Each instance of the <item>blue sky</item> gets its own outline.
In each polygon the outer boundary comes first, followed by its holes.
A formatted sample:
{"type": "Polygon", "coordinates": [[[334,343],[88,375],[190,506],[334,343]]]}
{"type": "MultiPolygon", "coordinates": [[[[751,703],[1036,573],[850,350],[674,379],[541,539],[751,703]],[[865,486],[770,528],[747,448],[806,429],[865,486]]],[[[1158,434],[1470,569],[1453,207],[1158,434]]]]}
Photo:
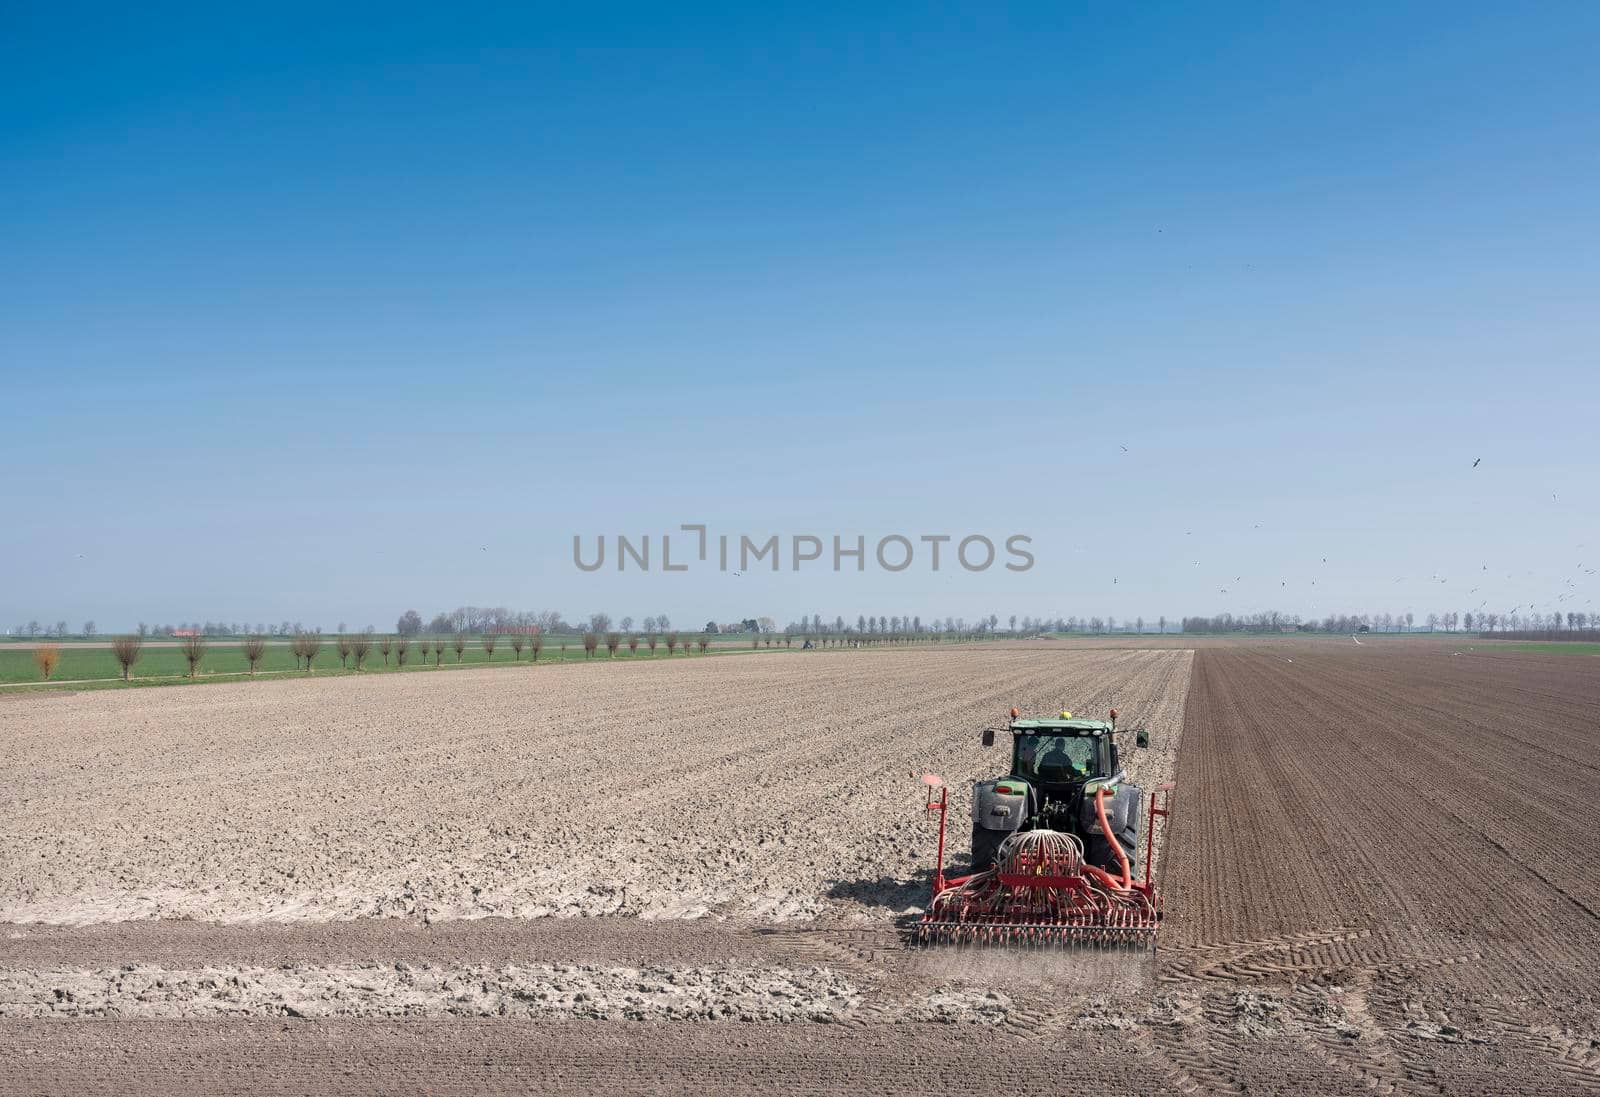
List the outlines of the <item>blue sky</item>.
{"type": "Polygon", "coordinates": [[[385,7],[0,12],[0,496],[0,629],[24,620],[290,619],[388,626],[401,610],[491,604],[694,620],[805,613],[1177,615],[1275,608],[1298,613],[1586,608],[1600,557],[1600,482],[1594,448],[1600,337],[1600,12],[1591,5],[1379,5],[1279,7],[847,6],[773,12],[729,6],[402,12],[385,7]],[[686,521],[737,534],[1028,533],[1038,562],[1030,572],[580,574],[571,564],[572,535],[662,533],[686,521]]]}

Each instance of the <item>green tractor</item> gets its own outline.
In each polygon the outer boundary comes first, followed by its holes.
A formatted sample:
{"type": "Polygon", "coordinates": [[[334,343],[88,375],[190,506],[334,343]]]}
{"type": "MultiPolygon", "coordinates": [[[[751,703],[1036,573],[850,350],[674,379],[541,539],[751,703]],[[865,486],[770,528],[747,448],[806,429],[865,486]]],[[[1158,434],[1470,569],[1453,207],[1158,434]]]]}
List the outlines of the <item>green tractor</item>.
{"type": "MultiPolygon", "coordinates": [[[[1144,791],[1127,780],[1118,752],[1115,709],[1107,721],[1079,719],[1064,711],[1059,718],[1018,719],[1015,709],[1007,728],[1012,736],[1012,758],[1007,776],[975,785],[972,806],[972,866],[974,873],[992,867],[1003,841],[1022,831],[1045,830],[1074,835],[1082,842],[1084,861],[1107,872],[1118,870],[1125,859],[1131,871],[1137,860],[1144,791]],[[1102,810],[1111,832],[1101,825],[1102,810]]],[[[1148,732],[1135,730],[1133,748],[1148,747],[1148,732]]],[[[993,746],[997,729],[989,728],[982,733],[984,746],[993,746]]]]}

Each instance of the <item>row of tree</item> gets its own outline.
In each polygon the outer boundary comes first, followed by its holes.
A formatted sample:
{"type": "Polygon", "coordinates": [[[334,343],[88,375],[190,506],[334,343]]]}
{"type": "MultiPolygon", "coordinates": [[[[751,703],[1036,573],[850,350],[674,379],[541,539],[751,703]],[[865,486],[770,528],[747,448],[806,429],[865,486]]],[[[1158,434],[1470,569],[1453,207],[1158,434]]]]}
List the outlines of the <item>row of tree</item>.
{"type": "MultiPolygon", "coordinates": [[[[192,633],[205,637],[214,638],[256,634],[287,637],[308,631],[321,632],[321,626],[313,626],[310,630],[298,622],[283,621],[281,625],[261,623],[252,626],[248,623],[207,621],[151,625],[145,622],[138,622],[134,634],[141,638],[171,638],[192,633]]],[[[90,640],[100,635],[94,620],[85,621],[77,633],[70,632],[67,621],[59,621],[52,627],[46,627],[34,620],[16,627],[14,634],[21,637],[34,638],[44,637],[62,639],[72,637],[90,640]]],[[[345,632],[345,626],[341,623],[338,631],[345,632]]]]}
{"type": "Polygon", "coordinates": [[[1376,632],[1459,631],[1492,634],[1508,631],[1541,630],[1552,632],[1582,630],[1590,624],[1590,615],[1580,612],[1542,614],[1538,612],[1501,614],[1452,611],[1426,614],[1420,625],[1414,612],[1370,614],[1330,614],[1318,620],[1274,611],[1236,616],[1226,613],[1210,617],[1183,617],[1181,628],[1186,633],[1279,632],[1287,631],[1339,633],[1365,631],[1376,632]]]}
{"type": "Polygon", "coordinates": [[[36,639],[42,637],[64,639],[74,635],[87,639],[91,639],[98,635],[94,620],[85,621],[77,634],[70,633],[68,623],[64,620],[59,621],[53,626],[45,626],[35,619],[24,624],[18,625],[14,631],[14,635],[36,639]]]}
{"type": "MultiPolygon", "coordinates": [[[[919,615],[858,615],[853,627],[839,614],[829,623],[818,613],[789,623],[780,630],[771,617],[754,617],[731,623],[707,622],[702,632],[711,635],[749,633],[790,637],[925,638],[1063,633],[1147,632],[1143,616],[1119,622],[1115,616],[1055,617],[1010,615],[1003,630],[995,613],[969,622],[965,617],[923,618],[919,615]]],[[[503,608],[462,607],[436,616],[425,626],[416,610],[407,610],[397,621],[396,636],[563,636],[652,635],[672,629],[668,615],[644,616],[637,631],[631,615],[614,621],[608,613],[592,613],[581,623],[567,622],[558,610],[513,613],[503,608]]],[[[1272,610],[1249,614],[1183,617],[1180,629],[1186,633],[1309,631],[1417,631],[1415,613],[1331,614],[1319,620],[1272,610]]],[[[1451,611],[1427,614],[1422,620],[1427,631],[1541,631],[1580,630],[1588,627],[1592,616],[1583,612],[1472,613],[1451,611]]],[[[321,626],[284,621],[279,624],[206,622],[155,625],[137,624],[137,637],[215,638],[239,636],[290,638],[324,634],[321,626]]],[[[14,634],[32,639],[77,637],[93,640],[99,632],[91,619],[74,635],[63,620],[48,628],[33,620],[17,627],[14,634]]],[[[372,626],[352,635],[342,621],[337,627],[337,636],[374,635],[372,626]]],[[[1167,617],[1159,616],[1152,625],[1156,633],[1167,633],[1167,617]]]]}
{"type": "MultiPolygon", "coordinates": [[[[603,635],[618,628],[623,633],[634,631],[636,619],[627,615],[616,621],[607,613],[592,613],[585,621],[568,622],[558,610],[523,611],[515,612],[503,607],[484,607],[464,606],[451,611],[438,613],[427,623],[416,610],[410,609],[401,614],[396,625],[396,634],[414,636],[423,634],[510,635],[514,633],[576,636],[587,632],[603,635]]],[[[643,633],[666,632],[672,628],[670,616],[661,614],[645,617],[637,623],[643,633]]]]}
{"type": "MultiPolygon", "coordinates": [[[[416,610],[407,610],[397,619],[396,632],[403,635],[462,633],[469,635],[507,634],[517,631],[536,631],[546,634],[604,634],[615,629],[625,634],[637,631],[635,617],[623,616],[617,619],[603,612],[589,614],[586,619],[570,622],[557,610],[514,612],[504,608],[466,607],[438,614],[426,623],[416,610]]],[[[796,620],[780,630],[775,620],[768,616],[751,617],[728,623],[707,621],[702,631],[710,635],[751,633],[814,637],[821,636],[947,633],[992,633],[998,631],[1000,618],[993,614],[970,623],[965,617],[930,618],[925,625],[921,615],[858,615],[853,628],[841,614],[828,623],[820,613],[796,620]]],[[[671,618],[664,614],[638,619],[637,630],[644,634],[671,630],[671,618]]],[[[1025,617],[1021,619],[1024,632],[1039,632],[1052,624],[1044,618],[1025,617]]],[[[1019,620],[1014,614],[1010,619],[1011,632],[1017,632],[1019,620]]],[[[1068,628],[1066,618],[1053,622],[1061,629],[1068,628]]]]}

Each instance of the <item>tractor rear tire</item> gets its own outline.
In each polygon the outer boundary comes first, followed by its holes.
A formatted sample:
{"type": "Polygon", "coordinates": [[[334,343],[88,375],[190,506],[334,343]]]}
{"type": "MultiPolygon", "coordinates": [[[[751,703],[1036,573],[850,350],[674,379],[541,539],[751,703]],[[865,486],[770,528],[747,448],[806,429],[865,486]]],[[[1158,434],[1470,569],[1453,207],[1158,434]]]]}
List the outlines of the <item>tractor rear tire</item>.
{"type": "Polygon", "coordinates": [[[999,847],[1013,832],[990,830],[974,823],[972,834],[971,850],[972,872],[978,872],[993,867],[999,847]]]}
{"type": "MultiPolygon", "coordinates": [[[[1102,835],[1091,835],[1088,840],[1085,852],[1085,859],[1092,865],[1112,873],[1119,873],[1121,866],[1108,840],[1102,835]]],[[[1123,848],[1128,860],[1131,874],[1137,874],[1138,869],[1137,850],[1128,848],[1124,843],[1123,848]]]]}

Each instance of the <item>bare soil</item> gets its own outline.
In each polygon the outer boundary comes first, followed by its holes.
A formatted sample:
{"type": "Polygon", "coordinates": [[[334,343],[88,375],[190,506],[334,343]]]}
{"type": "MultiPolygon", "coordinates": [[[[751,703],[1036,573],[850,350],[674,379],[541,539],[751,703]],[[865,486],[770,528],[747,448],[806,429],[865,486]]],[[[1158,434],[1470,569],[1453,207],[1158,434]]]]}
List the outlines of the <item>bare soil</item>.
{"type": "Polygon", "coordinates": [[[1585,660],[1463,652],[1448,643],[1393,646],[1292,641],[1208,644],[1191,654],[1041,643],[915,653],[849,652],[661,667],[465,672],[446,679],[262,683],[169,695],[89,694],[0,705],[0,764],[20,774],[0,795],[0,1093],[330,1092],[905,1093],[1600,1093],[1594,741],[1600,684],[1585,660]],[[918,951],[902,933],[924,896],[931,839],[915,774],[934,769],[956,786],[955,845],[961,850],[966,784],[1005,765],[977,745],[977,730],[1014,703],[1030,711],[1108,708],[1148,721],[1159,749],[1137,759],[1147,785],[1177,770],[1180,792],[1167,874],[1169,917],[1157,954],[918,951]],[[602,771],[613,789],[578,826],[542,784],[581,790],[602,771]]]}
{"type": "Polygon", "coordinates": [[[1187,652],[1114,651],[1071,653],[970,649],[914,655],[844,652],[654,664],[464,671],[451,675],[254,683],[195,690],[16,698],[0,705],[0,769],[14,775],[0,801],[0,922],[78,924],[149,917],[235,922],[378,917],[448,918],[576,916],[807,918],[842,910],[874,918],[906,911],[924,901],[931,843],[918,803],[923,772],[941,773],[958,792],[952,822],[959,833],[970,781],[1004,772],[1008,757],[979,747],[979,732],[1015,705],[1037,712],[1072,706],[1102,714],[1115,704],[1150,727],[1154,748],[1130,759],[1165,780],[1173,769],[1190,658],[1187,652]]]}

